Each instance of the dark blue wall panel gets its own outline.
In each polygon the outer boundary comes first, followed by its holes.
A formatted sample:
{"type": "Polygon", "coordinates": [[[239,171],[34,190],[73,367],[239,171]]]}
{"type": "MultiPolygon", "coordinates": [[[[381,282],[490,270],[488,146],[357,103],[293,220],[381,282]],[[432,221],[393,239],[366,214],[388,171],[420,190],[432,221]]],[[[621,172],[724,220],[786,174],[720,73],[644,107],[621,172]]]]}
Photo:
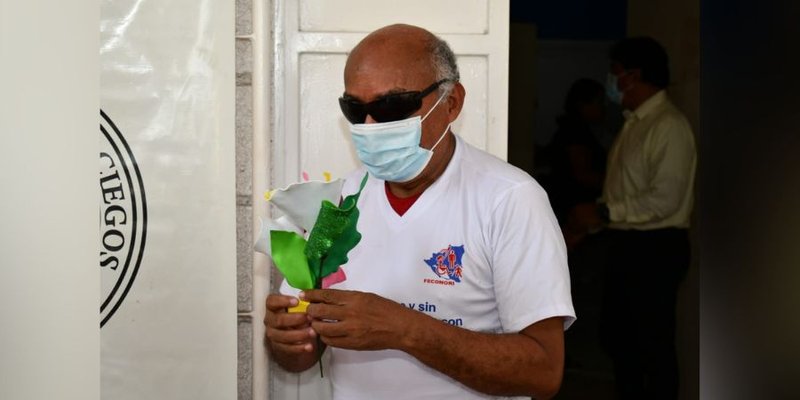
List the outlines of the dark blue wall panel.
{"type": "Polygon", "coordinates": [[[627,0],[510,0],[510,6],[511,22],[518,22],[533,23],[537,25],[539,38],[555,40],[561,39],[582,40],[614,40],[624,37],[626,33],[627,17],[627,0]]]}

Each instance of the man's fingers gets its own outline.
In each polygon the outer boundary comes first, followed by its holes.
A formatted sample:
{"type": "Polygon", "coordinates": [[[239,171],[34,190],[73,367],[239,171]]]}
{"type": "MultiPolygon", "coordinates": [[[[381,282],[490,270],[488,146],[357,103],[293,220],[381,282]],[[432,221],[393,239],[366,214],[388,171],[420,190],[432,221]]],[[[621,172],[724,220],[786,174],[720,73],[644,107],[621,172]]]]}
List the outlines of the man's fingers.
{"type": "Polygon", "coordinates": [[[272,342],[271,347],[272,345],[273,350],[288,354],[296,354],[309,353],[314,351],[314,346],[312,343],[294,344],[287,344],[272,342]]]}
{"type": "Polygon", "coordinates": [[[300,328],[308,325],[308,317],[305,313],[267,312],[264,322],[266,326],[281,329],[300,328]]]}
{"type": "Polygon", "coordinates": [[[306,310],[307,315],[311,317],[314,320],[329,320],[338,321],[345,320],[347,310],[345,307],[337,305],[332,305],[321,303],[311,303],[306,310]]]}
{"type": "Polygon", "coordinates": [[[344,299],[347,295],[346,291],[331,289],[312,289],[310,290],[306,290],[300,293],[300,298],[311,303],[315,303],[336,304],[334,305],[342,304],[344,299]]]}
{"type": "Polygon", "coordinates": [[[270,341],[274,344],[276,343],[289,345],[290,344],[297,344],[310,343],[317,334],[309,327],[301,329],[287,330],[270,328],[268,327],[265,334],[270,341]]]}
{"type": "Polygon", "coordinates": [[[314,321],[311,325],[316,334],[320,336],[324,341],[326,338],[343,337],[348,335],[348,332],[345,323],[341,322],[336,322],[314,321]]]}
{"type": "Polygon", "coordinates": [[[272,294],[267,296],[266,303],[266,308],[271,311],[277,311],[284,310],[290,307],[296,306],[298,303],[298,299],[295,297],[276,294],[272,294]]]}

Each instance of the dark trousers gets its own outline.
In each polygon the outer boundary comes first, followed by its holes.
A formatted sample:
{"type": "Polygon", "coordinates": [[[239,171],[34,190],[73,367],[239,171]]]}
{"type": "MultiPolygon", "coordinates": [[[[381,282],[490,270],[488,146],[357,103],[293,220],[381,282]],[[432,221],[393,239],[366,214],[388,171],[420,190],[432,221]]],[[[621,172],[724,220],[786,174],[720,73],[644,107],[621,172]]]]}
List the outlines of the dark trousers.
{"type": "Polygon", "coordinates": [[[690,249],[687,231],[683,229],[661,229],[648,231],[609,230],[609,251],[606,265],[604,297],[601,321],[601,341],[613,360],[618,391],[621,399],[676,399],[678,391],[678,368],[675,344],[675,311],[678,286],[685,276],[689,265],[690,249]]]}

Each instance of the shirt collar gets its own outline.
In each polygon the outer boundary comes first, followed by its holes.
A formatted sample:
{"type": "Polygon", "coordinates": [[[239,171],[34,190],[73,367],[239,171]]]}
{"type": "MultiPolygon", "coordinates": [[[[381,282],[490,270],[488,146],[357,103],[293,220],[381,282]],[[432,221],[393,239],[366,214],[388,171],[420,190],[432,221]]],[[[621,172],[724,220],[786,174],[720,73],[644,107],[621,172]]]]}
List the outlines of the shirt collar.
{"type": "Polygon", "coordinates": [[[667,96],[665,90],[662,89],[646,100],[641,104],[634,111],[624,110],[623,114],[626,120],[634,119],[641,120],[658,108],[667,101],[667,96]]]}

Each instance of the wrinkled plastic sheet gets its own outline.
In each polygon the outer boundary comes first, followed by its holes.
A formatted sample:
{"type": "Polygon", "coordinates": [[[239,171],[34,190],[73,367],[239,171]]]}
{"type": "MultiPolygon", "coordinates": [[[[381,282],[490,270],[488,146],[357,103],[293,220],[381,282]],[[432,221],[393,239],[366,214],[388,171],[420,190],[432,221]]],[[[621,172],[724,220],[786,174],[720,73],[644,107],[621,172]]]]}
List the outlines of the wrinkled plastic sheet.
{"type": "Polygon", "coordinates": [[[100,153],[99,199],[101,297],[101,391],[103,399],[232,399],[236,397],[237,351],[236,330],[234,82],[234,1],[190,0],[153,1],[137,0],[108,0],[101,2],[100,153]]]}

